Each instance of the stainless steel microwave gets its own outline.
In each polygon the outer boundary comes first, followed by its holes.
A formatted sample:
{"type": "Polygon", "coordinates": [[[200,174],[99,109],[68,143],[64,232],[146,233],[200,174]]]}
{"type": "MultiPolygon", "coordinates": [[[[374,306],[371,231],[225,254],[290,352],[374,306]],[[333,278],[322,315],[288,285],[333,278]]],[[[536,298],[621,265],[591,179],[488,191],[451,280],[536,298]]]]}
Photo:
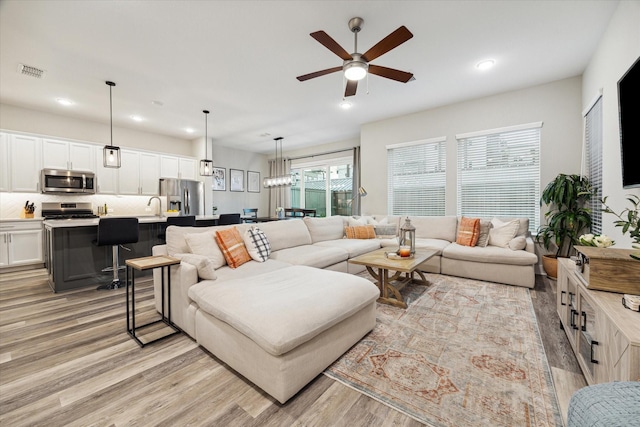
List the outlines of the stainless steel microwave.
{"type": "Polygon", "coordinates": [[[95,194],[96,181],[94,172],[84,171],[61,170],[53,169],[43,169],[41,173],[41,185],[42,193],[55,193],[72,194],[76,193],[83,194],[95,194]]]}

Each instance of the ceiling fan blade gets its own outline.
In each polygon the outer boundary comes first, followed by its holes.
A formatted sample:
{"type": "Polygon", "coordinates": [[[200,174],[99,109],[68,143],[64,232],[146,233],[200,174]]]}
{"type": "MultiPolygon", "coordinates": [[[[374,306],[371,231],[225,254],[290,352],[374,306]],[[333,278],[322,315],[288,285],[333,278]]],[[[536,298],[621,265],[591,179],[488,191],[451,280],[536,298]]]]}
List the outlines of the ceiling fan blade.
{"type": "Polygon", "coordinates": [[[379,42],[362,55],[362,57],[365,61],[369,62],[395,48],[413,37],[413,35],[405,26],[401,26],[379,42]]]}
{"type": "Polygon", "coordinates": [[[344,60],[351,60],[352,56],[324,31],[316,31],[318,32],[310,33],[310,36],[317,40],[320,43],[344,60]]]}
{"type": "Polygon", "coordinates": [[[399,70],[376,65],[370,64],[368,70],[372,74],[373,74],[390,79],[401,82],[406,83],[414,78],[412,73],[399,70]]]}
{"type": "Polygon", "coordinates": [[[356,80],[347,80],[347,82],[345,90],[345,97],[354,96],[356,93],[358,81],[356,80]]]}
{"type": "Polygon", "coordinates": [[[335,72],[342,70],[343,66],[337,66],[339,67],[335,67],[315,72],[300,76],[297,77],[298,80],[302,82],[310,79],[318,77],[335,72]]]}

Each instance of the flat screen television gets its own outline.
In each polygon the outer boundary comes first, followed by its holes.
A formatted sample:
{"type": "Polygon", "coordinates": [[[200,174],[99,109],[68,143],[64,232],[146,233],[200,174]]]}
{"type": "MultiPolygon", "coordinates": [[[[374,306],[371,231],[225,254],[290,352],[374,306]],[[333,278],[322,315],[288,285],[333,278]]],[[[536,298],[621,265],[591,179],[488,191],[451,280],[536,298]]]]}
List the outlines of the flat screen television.
{"type": "Polygon", "coordinates": [[[639,57],[621,78],[618,82],[618,91],[622,168],[622,179],[624,188],[640,188],[640,59],[639,57]]]}

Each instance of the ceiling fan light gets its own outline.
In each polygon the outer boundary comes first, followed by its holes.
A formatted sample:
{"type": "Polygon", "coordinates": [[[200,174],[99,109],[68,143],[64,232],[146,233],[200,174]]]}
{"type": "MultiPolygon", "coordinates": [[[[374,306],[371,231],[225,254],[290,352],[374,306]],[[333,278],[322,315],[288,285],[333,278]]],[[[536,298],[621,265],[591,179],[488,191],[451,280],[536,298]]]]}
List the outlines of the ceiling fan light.
{"type": "Polygon", "coordinates": [[[367,64],[362,62],[354,61],[349,63],[344,66],[344,75],[346,79],[354,81],[358,81],[363,79],[367,74],[367,64]]]}

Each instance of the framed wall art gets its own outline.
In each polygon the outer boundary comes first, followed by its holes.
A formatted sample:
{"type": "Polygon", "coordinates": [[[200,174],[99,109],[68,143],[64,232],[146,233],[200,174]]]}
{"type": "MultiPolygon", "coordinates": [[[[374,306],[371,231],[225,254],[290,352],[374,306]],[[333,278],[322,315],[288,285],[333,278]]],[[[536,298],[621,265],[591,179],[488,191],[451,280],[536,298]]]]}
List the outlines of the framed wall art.
{"type": "Polygon", "coordinates": [[[247,171],[247,191],[250,192],[259,193],[260,191],[260,174],[259,172],[251,171],[247,171]]]}
{"type": "Polygon", "coordinates": [[[214,191],[226,191],[226,168],[213,167],[213,182],[212,187],[214,191]]]}
{"type": "Polygon", "coordinates": [[[230,191],[235,192],[244,192],[244,171],[236,169],[230,169],[230,191]]]}

